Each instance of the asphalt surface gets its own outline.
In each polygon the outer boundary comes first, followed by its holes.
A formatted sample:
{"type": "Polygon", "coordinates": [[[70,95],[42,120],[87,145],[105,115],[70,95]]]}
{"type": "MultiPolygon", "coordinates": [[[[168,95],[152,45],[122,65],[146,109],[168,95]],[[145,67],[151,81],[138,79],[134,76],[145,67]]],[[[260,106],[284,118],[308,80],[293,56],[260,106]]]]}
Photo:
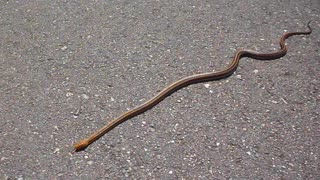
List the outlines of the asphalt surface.
{"type": "Polygon", "coordinates": [[[128,0],[106,1],[21,1],[1,0],[0,5],[0,44],[0,179],[216,179],[319,179],[320,137],[320,92],[320,27],[319,16],[320,2],[316,0],[268,1],[263,0],[191,1],[132,1],[128,0]],[[310,36],[295,36],[287,40],[289,50],[285,57],[272,61],[263,61],[243,58],[235,74],[225,80],[196,84],[182,89],[168,97],[154,108],[120,125],[81,152],[71,154],[72,145],[79,140],[86,137],[120,114],[142,103],[171,83],[186,76],[203,72],[217,71],[226,67],[238,48],[246,48],[264,52],[276,51],[279,47],[278,40],[284,32],[306,30],[306,24],[311,18],[314,31],[310,36]]]}

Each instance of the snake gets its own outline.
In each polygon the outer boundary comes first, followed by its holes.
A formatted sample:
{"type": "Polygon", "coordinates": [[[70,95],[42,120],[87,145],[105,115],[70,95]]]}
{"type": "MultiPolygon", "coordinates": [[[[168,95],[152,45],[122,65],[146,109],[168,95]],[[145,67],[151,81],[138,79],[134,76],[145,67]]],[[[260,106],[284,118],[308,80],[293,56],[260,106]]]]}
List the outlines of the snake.
{"type": "Polygon", "coordinates": [[[150,109],[156,105],[164,99],[173,93],[182,88],[188,86],[192,84],[223,79],[228,77],[232,75],[236,70],[242,57],[247,57],[259,60],[271,60],[278,59],[286,55],[288,49],[284,41],[291,36],[298,35],[307,35],[311,34],[312,30],[310,26],[311,20],[307,24],[308,30],[299,32],[290,32],[284,33],[281,37],[279,42],[280,48],[278,51],[270,53],[261,53],[256,51],[244,49],[240,49],[236,51],[234,56],[230,64],[225,68],[220,71],[214,72],[210,72],[192,75],[181,79],[177,81],[166,87],[156,95],[152,98],[140,105],[122,114],[116,118],[111,121],[100,129],[87,138],[83,139],[79,141],[73,145],[73,152],[81,151],[87,148],[91,144],[108,132],[120,124],[127,120],[145,112],[150,109]]]}

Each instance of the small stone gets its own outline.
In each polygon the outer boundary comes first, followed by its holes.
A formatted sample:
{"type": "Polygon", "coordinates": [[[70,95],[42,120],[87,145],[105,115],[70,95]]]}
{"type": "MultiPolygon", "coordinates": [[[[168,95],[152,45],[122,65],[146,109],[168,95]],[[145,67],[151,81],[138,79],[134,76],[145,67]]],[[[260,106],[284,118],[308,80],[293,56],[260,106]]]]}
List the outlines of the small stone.
{"type": "Polygon", "coordinates": [[[271,100],[272,103],[277,104],[278,104],[278,102],[274,100],[271,100]]]}
{"type": "Polygon", "coordinates": [[[88,161],[87,163],[88,165],[92,165],[93,163],[93,161],[88,161]]]}
{"type": "Polygon", "coordinates": [[[2,157],[1,156],[1,161],[5,161],[6,160],[10,158],[2,157]]]}
{"type": "Polygon", "coordinates": [[[290,163],[288,163],[289,166],[294,167],[294,164],[290,163]]]}
{"type": "Polygon", "coordinates": [[[241,79],[241,75],[236,75],[237,80],[238,79],[241,79]]]}
{"type": "Polygon", "coordinates": [[[85,99],[89,99],[89,96],[85,94],[82,94],[81,97],[85,99]]]}
{"type": "Polygon", "coordinates": [[[73,96],[73,93],[69,92],[67,92],[66,96],[68,97],[73,96]]]}
{"type": "Polygon", "coordinates": [[[204,84],[205,87],[208,88],[210,87],[210,84],[204,84]]]}
{"type": "Polygon", "coordinates": [[[67,49],[67,46],[63,46],[61,49],[62,51],[63,49],[63,51],[67,49]]]}
{"type": "Polygon", "coordinates": [[[279,98],[286,104],[288,104],[288,102],[283,98],[279,98]]]}
{"type": "Polygon", "coordinates": [[[55,153],[53,154],[59,153],[60,149],[58,148],[56,148],[53,153],[55,153]]]}
{"type": "Polygon", "coordinates": [[[258,70],[256,69],[253,71],[256,75],[258,72],[258,70]]]}
{"type": "Polygon", "coordinates": [[[173,171],[169,171],[169,174],[173,174],[173,171]]]}

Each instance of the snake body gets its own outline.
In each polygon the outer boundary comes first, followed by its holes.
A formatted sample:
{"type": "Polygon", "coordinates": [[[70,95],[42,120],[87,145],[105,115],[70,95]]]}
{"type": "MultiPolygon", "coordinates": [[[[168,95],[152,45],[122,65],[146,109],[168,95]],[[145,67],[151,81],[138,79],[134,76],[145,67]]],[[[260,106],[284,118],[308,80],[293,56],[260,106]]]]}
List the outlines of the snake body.
{"type": "Polygon", "coordinates": [[[142,113],[150,109],[156,105],[169,95],[178,90],[189,85],[202,82],[217,80],[226,78],[233,74],[237,68],[242,57],[249,57],[254,59],[263,60],[271,60],[280,58],[287,54],[287,47],[285,44],[285,40],[289,37],[295,35],[304,35],[311,34],[312,30],[310,26],[310,20],[307,25],[309,31],[301,32],[291,32],[283,34],[279,42],[280,48],[277,52],[269,53],[260,53],[255,51],[249,50],[238,50],[235,54],[231,63],[224,69],[218,72],[213,72],[198,74],[186,77],[175,82],[165,88],[155,96],[149,100],[133,109],[126,112],[121,115],[113,120],[96,132],[87,138],[80,141],[74,145],[74,151],[79,151],[83,150],[92,143],[118,125],[129,119],[142,113]]]}

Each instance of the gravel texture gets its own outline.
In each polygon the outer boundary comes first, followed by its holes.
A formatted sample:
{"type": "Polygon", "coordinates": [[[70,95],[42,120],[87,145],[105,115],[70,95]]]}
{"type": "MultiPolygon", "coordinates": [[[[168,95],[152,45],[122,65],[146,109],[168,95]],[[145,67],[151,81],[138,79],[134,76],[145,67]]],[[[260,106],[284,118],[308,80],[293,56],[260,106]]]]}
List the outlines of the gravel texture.
{"type": "Polygon", "coordinates": [[[216,179],[319,179],[320,137],[320,92],[320,23],[320,0],[265,0],[159,1],[126,0],[90,1],[83,0],[73,1],[62,0],[50,1],[21,0],[17,1],[1,0],[0,5],[0,98],[0,179],[216,179]],[[89,135],[115,117],[150,98],[169,84],[188,75],[222,69],[228,65],[237,48],[247,48],[264,52],[271,52],[279,48],[278,41],[283,32],[306,30],[305,25],[310,19],[314,20],[311,25],[315,31],[309,36],[295,36],[287,40],[289,51],[285,57],[272,61],[259,61],[244,57],[236,73],[226,80],[196,84],[182,89],[168,97],[155,108],[120,125],[83,151],[71,155],[72,144],[89,135]]]}

